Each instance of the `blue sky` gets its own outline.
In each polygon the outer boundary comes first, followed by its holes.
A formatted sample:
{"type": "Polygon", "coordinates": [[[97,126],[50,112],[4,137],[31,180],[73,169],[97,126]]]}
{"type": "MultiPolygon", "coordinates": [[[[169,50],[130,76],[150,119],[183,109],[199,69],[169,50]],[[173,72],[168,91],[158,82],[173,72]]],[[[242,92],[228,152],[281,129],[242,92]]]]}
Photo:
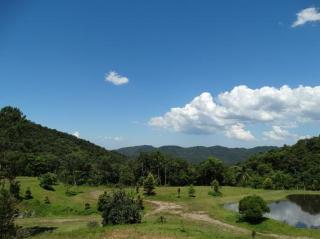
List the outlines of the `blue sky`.
{"type": "Polygon", "coordinates": [[[78,132],[80,137],[110,148],[144,144],[150,144],[155,146],[172,144],[184,146],[203,145],[222,145],[234,147],[251,147],[257,145],[278,145],[294,143],[298,138],[319,135],[318,123],[320,118],[319,80],[320,76],[320,14],[318,9],[320,2],[303,0],[273,1],[194,1],[165,0],[161,1],[140,0],[92,1],[32,0],[28,1],[2,0],[0,4],[0,107],[7,105],[17,106],[33,121],[71,134],[78,132]],[[113,84],[113,80],[120,80],[120,85],[113,84]]]}

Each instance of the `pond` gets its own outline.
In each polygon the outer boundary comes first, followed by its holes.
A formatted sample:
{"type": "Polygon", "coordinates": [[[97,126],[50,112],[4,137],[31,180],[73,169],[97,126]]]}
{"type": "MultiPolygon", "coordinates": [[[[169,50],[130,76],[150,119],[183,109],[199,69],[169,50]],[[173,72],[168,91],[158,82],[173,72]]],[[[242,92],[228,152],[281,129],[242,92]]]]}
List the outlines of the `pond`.
{"type": "MultiPolygon", "coordinates": [[[[274,219],[288,224],[298,228],[316,228],[320,229],[320,195],[300,195],[289,195],[286,200],[278,201],[270,203],[268,205],[270,209],[270,213],[266,213],[264,216],[268,218],[274,219]]],[[[227,210],[238,211],[238,203],[231,203],[224,206],[227,210]]]]}

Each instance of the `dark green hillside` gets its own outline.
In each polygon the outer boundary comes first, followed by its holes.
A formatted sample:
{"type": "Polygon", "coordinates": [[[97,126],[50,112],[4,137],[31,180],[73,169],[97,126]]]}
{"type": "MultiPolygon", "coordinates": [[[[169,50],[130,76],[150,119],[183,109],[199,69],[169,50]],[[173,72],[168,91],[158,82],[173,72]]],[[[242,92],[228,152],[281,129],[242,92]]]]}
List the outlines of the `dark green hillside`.
{"type": "Polygon", "coordinates": [[[266,178],[270,178],[272,183],[271,187],[277,189],[296,187],[294,188],[302,188],[314,190],[320,190],[320,137],[315,137],[308,139],[300,140],[295,144],[291,146],[286,146],[261,154],[255,155],[243,164],[251,176],[251,183],[256,187],[262,186],[266,179],[266,178]]]}
{"type": "Polygon", "coordinates": [[[92,183],[103,182],[107,183],[112,182],[118,182],[120,167],[127,158],[116,152],[110,152],[103,148],[71,135],[33,123],[22,114],[18,108],[6,107],[0,111],[0,146],[1,150],[0,161],[2,168],[9,168],[13,178],[16,175],[33,176],[37,176],[46,172],[52,172],[59,173],[60,177],[64,177],[67,181],[71,181],[78,184],[91,182],[92,183]]]}
{"type": "Polygon", "coordinates": [[[157,148],[152,146],[146,145],[141,146],[129,147],[119,149],[118,152],[130,157],[137,157],[140,152],[146,152],[159,151],[164,154],[173,157],[182,158],[186,159],[191,162],[196,163],[201,162],[205,160],[209,157],[214,157],[218,158],[222,160],[227,164],[233,164],[244,160],[257,153],[265,152],[277,148],[272,146],[268,146],[256,147],[248,149],[244,148],[230,148],[219,146],[206,147],[202,146],[190,147],[186,148],[177,146],[164,146],[157,148]]]}

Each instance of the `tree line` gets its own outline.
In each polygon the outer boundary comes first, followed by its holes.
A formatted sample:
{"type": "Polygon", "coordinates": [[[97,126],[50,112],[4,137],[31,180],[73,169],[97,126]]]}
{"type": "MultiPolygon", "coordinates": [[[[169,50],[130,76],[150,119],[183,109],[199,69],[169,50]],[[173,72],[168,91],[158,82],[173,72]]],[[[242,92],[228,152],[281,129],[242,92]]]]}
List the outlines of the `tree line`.
{"type": "Polygon", "coordinates": [[[158,185],[182,186],[191,184],[198,185],[209,185],[215,179],[220,185],[241,186],[247,186],[255,188],[276,189],[285,189],[294,188],[316,190],[320,190],[320,137],[315,137],[311,139],[299,140],[294,146],[286,146],[263,153],[256,154],[245,161],[228,167],[219,159],[212,157],[198,164],[194,164],[184,159],[167,156],[159,152],[142,152],[136,157],[132,159],[113,151],[109,151],[91,143],[68,134],[47,128],[29,121],[18,108],[4,107],[0,112],[0,177],[5,177],[13,181],[16,176],[33,176],[38,177],[49,172],[55,174],[61,182],[73,185],[106,185],[115,184],[136,186],[140,184],[149,173],[153,175],[158,185]]]}

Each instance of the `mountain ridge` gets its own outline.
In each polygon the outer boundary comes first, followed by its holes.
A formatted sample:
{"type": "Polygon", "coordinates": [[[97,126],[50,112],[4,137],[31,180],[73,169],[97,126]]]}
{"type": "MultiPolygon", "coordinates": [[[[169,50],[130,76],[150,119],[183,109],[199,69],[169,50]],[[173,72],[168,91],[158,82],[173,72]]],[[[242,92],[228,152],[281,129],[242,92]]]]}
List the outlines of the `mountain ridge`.
{"type": "Polygon", "coordinates": [[[151,145],[139,145],[136,146],[120,148],[115,151],[132,158],[136,157],[142,152],[147,152],[158,151],[169,156],[186,159],[191,162],[196,163],[201,162],[205,160],[210,156],[218,158],[222,160],[227,164],[232,164],[237,163],[243,161],[247,159],[254,154],[259,153],[265,152],[274,149],[279,148],[275,146],[258,146],[251,148],[238,147],[232,148],[227,147],[218,145],[212,146],[199,146],[185,147],[174,145],[166,145],[158,147],[155,147],[151,145]]]}

